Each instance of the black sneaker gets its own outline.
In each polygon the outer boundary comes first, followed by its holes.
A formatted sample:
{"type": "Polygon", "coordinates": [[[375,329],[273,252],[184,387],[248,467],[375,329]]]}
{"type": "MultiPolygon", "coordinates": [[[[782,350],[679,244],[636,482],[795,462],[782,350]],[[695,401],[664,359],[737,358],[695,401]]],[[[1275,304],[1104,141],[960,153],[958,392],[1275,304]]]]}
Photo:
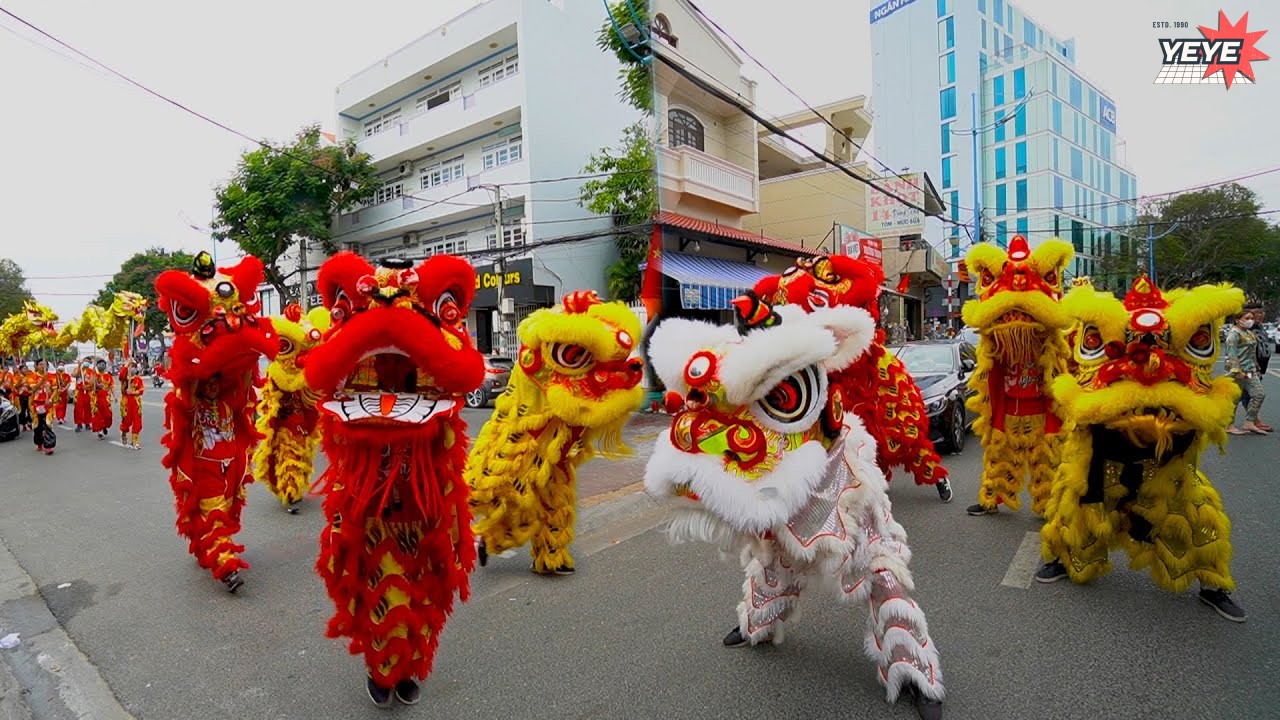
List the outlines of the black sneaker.
{"type": "Polygon", "coordinates": [[[486,547],[483,539],[477,539],[477,555],[479,564],[482,568],[487,565],[488,555],[486,547]]]}
{"type": "Polygon", "coordinates": [[[733,648],[747,645],[749,641],[741,632],[740,627],[734,627],[725,637],[722,642],[725,647],[733,648]]]}
{"type": "Polygon", "coordinates": [[[575,572],[575,568],[571,566],[556,568],[553,572],[555,575],[564,576],[573,575],[575,572]]]}
{"type": "Polygon", "coordinates": [[[936,487],[940,498],[943,503],[950,503],[953,498],[953,492],[949,480],[943,478],[936,483],[936,487]]]}
{"type": "Polygon", "coordinates": [[[221,580],[230,593],[236,593],[238,589],[245,584],[243,579],[239,576],[238,572],[233,572],[221,580]]]}
{"type": "Polygon", "coordinates": [[[418,703],[420,699],[420,687],[418,683],[410,678],[397,683],[395,687],[395,696],[402,704],[409,705],[413,705],[418,703]]]}
{"type": "Polygon", "coordinates": [[[911,684],[909,689],[917,715],[922,720],[941,720],[943,716],[942,713],[942,702],[928,698],[921,692],[918,686],[911,684]]]}
{"type": "Polygon", "coordinates": [[[1246,612],[1232,600],[1228,592],[1216,588],[1202,588],[1198,596],[1201,601],[1212,607],[1224,618],[1231,621],[1241,623],[1245,622],[1247,617],[1246,612]]]}
{"type": "Polygon", "coordinates": [[[976,504],[969,506],[966,510],[967,514],[974,516],[980,516],[998,513],[998,507],[989,509],[985,508],[980,504],[976,504]]]}
{"type": "Polygon", "coordinates": [[[1050,583],[1055,582],[1068,576],[1066,568],[1058,560],[1044,564],[1034,575],[1035,580],[1042,583],[1050,583]]]}
{"type": "Polygon", "coordinates": [[[299,507],[301,502],[300,500],[295,502],[291,503],[285,508],[287,513],[294,515],[298,515],[300,511],[299,507]]]}
{"type": "Polygon", "coordinates": [[[393,690],[389,688],[383,688],[377,685],[371,677],[367,677],[366,682],[366,689],[369,697],[376,706],[383,707],[388,707],[392,705],[392,700],[393,690]]]}

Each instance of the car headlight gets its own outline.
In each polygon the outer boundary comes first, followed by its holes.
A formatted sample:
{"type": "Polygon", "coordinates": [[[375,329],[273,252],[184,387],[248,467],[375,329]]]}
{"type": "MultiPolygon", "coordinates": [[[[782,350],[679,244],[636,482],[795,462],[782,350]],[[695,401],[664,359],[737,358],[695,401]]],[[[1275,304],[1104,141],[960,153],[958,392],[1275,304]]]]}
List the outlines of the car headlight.
{"type": "Polygon", "coordinates": [[[943,410],[947,402],[947,398],[946,395],[928,399],[925,399],[926,412],[931,415],[939,412],[943,410]]]}

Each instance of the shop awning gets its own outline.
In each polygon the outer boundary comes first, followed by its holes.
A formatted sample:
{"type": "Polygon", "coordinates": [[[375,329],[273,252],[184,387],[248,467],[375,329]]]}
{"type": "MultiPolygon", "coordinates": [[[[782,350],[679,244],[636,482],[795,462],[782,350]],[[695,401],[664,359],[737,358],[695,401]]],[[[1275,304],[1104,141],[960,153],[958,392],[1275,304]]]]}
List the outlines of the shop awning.
{"type": "MultiPolygon", "coordinates": [[[[747,263],[664,250],[661,257],[661,272],[680,283],[681,306],[685,309],[696,310],[717,310],[728,309],[730,301],[749,290],[761,279],[769,275],[768,271],[747,263]]],[[[645,262],[640,269],[647,267],[645,262]]]]}

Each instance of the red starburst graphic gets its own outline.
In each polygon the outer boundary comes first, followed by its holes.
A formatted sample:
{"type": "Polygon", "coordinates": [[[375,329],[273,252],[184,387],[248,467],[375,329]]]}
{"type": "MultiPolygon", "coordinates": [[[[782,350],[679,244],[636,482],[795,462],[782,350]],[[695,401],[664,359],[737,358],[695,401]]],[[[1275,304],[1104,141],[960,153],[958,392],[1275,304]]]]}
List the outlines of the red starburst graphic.
{"type": "Polygon", "coordinates": [[[1257,60],[1270,60],[1269,56],[1256,48],[1256,43],[1267,31],[1247,32],[1248,13],[1246,12],[1235,25],[1231,24],[1224,12],[1220,10],[1217,30],[1199,25],[1199,30],[1208,41],[1231,40],[1242,41],[1239,56],[1239,62],[1230,64],[1220,62],[1210,63],[1203,76],[1207,78],[1215,72],[1222,71],[1227,89],[1229,89],[1237,72],[1245,76],[1251,81],[1257,82],[1250,62],[1257,60]]]}

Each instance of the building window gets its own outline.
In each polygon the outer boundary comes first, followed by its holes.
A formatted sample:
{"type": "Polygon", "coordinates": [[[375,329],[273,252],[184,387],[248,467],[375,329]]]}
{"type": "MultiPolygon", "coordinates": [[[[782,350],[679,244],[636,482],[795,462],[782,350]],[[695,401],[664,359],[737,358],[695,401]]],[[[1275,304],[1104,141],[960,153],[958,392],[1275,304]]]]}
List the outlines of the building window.
{"type": "Polygon", "coordinates": [[[1078,148],[1072,147],[1070,151],[1070,169],[1071,177],[1078,182],[1083,181],[1083,156],[1082,151],[1078,148]]]}
{"type": "Polygon", "coordinates": [[[941,125],[941,151],[944,155],[951,152],[952,123],[948,122],[941,125]]]}
{"type": "Polygon", "coordinates": [[[1017,233],[1025,237],[1029,236],[1029,222],[1028,218],[1024,216],[1017,219],[1016,223],[1017,233]]]}
{"type": "Polygon", "coordinates": [[[1021,175],[1027,173],[1027,143],[1024,141],[1015,144],[1015,174],[1021,175]]]}
{"type": "Polygon", "coordinates": [[[1060,176],[1054,175],[1053,178],[1053,199],[1054,207],[1059,210],[1063,209],[1063,194],[1064,196],[1063,180],[1060,176]]]}
{"type": "Polygon", "coordinates": [[[947,120],[956,117],[957,113],[956,102],[956,87],[951,87],[942,90],[940,94],[941,116],[942,120],[947,120]]]}
{"type": "Polygon", "coordinates": [[[996,224],[996,235],[997,243],[1002,246],[1007,246],[1008,238],[1007,221],[998,221],[996,224]]]}
{"type": "Polygon", "coordinates": [[[1062,120],[1063,110],[1061,102],[1056,98],[1051,101],[1052,109],[1052,126],[1054,134],[1062,135],[1062,120]]]}
{"type": "Polygon", "coordinates": [[[1029,19],[1024,18],[1024,40],[1029,46],[1033,48],[1037,47],[1037,26],[1029,19]]]}
{"type": "Polygon", "coordinates": [[[952,157],[947,157],[942,159],[942,173],[943,187],[948,188],[952,187],[952,157]]]}
{"type": "Polygon", "coordinates": [[[1005,86],[1003,74],[996,76],[993,80],[993,106],[998,107],[1004,105],[1006,101],[1005,96],[1005,86]]]}
{"type": "Polygon", "coordinates": [[[954,17],[949,17],[938,23],[939,37],[939,46],[941,50],[949,50],[954,48],[955,44],[954,17]]]}
{"type": "Polygon", "coordinates": [[[439,238],[435,238],[425,241],[424,249],[425,255],[430,256],[443,254],[456,255],[467,252],[467,232],[459,232],[439,238]]]}
{"type": "Polygon", "coordinates": [[[1084,249],[1084,230],[1083,223],[1076,220],[1071,220],[1071,236],[1074,249],[1078,253],[1083,253],[1084,249]]]}
{"type": "Polygon", "coordinates": [[[1028,201],[1028,181],[1024,179],[1016,181],[1015,185],[1016,205],[1016,211],[1020,213],[1027,211],[1028,201]]]}
{"type": "Polygon", "coordinates": [[[986,0],[977,0],[977,5],[979,13],[986,14],[986,0]]]}
{"type": "MultiPolygon", "coordinates": [[[[508,248],[520,247],[525,245],[525,236],[523,226],[514,226],[516,227],[504,228],[501,248],[505,249],[508,248]]],[[[486,237],[486,245],[487,249],[492,250],[500,249],[497,240],[497,235],[491,228],[486,237]]]]}
{"type": "Polygon", "coordinates": [[[399,124],[400,110],[397,108],[386,113],[375,119],[365,123],[365,128],[364,137],[371,137],[391,129],[399,124]]]}
{"type": "Polygon", "coordinates": [[[452,159],[436,163],[423,168],[420,173],[420,187],[425,190],[461,180],[465,177],[464,168],[464,156],[459,156],[452,159]]]}
{"type": "Polygon", "coordinates": [[[461,82],[455,82],[453,84],[436,89],[418,98],[416,105],[417,112],[425,112],[442,106],[452,101],[461,95],[461,82]]]}
{"type": "Polygon", "coordinates": [[[946,85],[955,83],[955,54],[952,52],[941,57],[939,63],[940,84],[946,85]]]}
{"type": "Polygon", "coordinates": [[[994,129],[994,138],[996,142],[1003,142],[1006,138],[1006,132],[1005,127],[1007,123],[999,122],[1005,118],[1005,113],[1001,110],[995,111],[995,117],[996,125],[994,129]]]}
{"type": "Polygon", "coordinates": [[[1007,184],[1002,183],[996,186],[996,215],[1002,216],[1007,214],[1007,184]]]}
{"type": "Polygon", "coordinates": [[[988,50],[987,27],[987,23],[984,17],[980,22],[981,32],[980,31],[981,45],[983,50],[988,50]]]}
{"type": "Polygon", "coordinates": [[[1073,75],[1069,80],[1069,100],[1072,106],[1078,110],[1082,109],[1083,99],[1083,90],[1081,82],[1078,78],[1073,75]]]}
{"type": "Polygon", "coordinates": [[[952,191],[950,194],[950,209],[952,221],[958,221],[959,219],[960,208],[959,201],[959,195],[958,191],[952,191]]]}
{"type": "Polygon", "coordinates": [[[995,178],[1001,179],[1006,177],[1007,157],[1006,147],[1001,147],[994,150],[995,178]]]}
{"type": "Polygon", "coordinates": [[[1004,0],[994,0],[993,5],[993,11],[992,15],[994,20],[997,24],[1002,24],[1004,21],[1005,12],[1004,11],[1004,0]]]}
{"type": "Polygon", "coordinates": [[[683,146],[688,146],[700,151],[705,151],[705,137],[703,124],[692,114],[682,109],[673,109],[668,112],[670,143],[671,148],[683,146]]]}
{"type": "Polygon", "coordinates": [[[485,87],[502,80],[518,74],[519,68],[518,55],[513,55],[479,71],[479,79],[480,87],[485,87]]]}
{"type": "Polygon", "coordinates": [[[1024,97],[1026,93],[1026,72],[1025,68],[1018,68],[1013,72],[1014,86],[1014,95],[1015,99],[1020,99],[1024,97]]]}
{"type": "Polygon", "coordinates": [[[482,154],[483,169],[487,171],[496,167],[514,163],[520,161],[522,157],[522,136],[515,137],[482,147],[482,154]]]}
{"type": "Polygon", "coordinates": [[[374,197],[364,203],[364,207],[370,207],[392,201],[403,196],[403,182],[396,182],[396,183],[384,185],[376,191],[374,197]]]}
{"type": "Polygon", "coordinates": [[[937,0],[937,7],[938,17],[942,18],[951,13],[952,0],[937,0]]]}
{"type": "Polygon", "coordinates": [[[1015,137],[1022,137],[1026,135],[1027,131],[1027,121],[1028,107],[1022,107],[1014,118],[1015,132],[1015,137]]]}

